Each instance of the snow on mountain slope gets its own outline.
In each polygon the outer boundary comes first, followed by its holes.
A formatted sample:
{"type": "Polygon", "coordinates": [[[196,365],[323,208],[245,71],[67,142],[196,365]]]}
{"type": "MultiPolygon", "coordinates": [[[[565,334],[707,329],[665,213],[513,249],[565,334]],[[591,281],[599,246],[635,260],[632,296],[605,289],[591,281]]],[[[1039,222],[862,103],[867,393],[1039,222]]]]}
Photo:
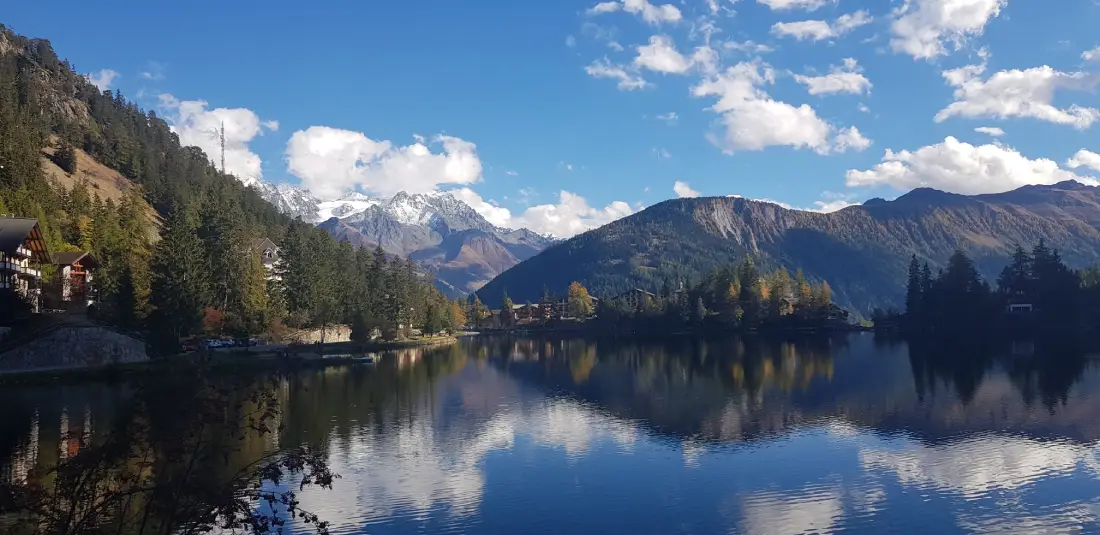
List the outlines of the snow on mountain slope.
{"type": "Polygon", "coordinates": [[[318,225],[337,237],[360,247],[380,246],[390,254],[410,257],[436,272],[440,288],[453,297],[475,290],[495,276],[519,262],[533,256],[556,241],[526,229],[506,229],[495,227],[470,206],[446,192],[415,194],[400,192],[389,198],[374,198],[359,192],[351,192],[331,201],[318,200],[307,190],[286,184],[273,185],[253,178],[246,183],[285,214],[318,225]],[[463,254],[444,259],[440,248],[462,250],[463,254]]]}

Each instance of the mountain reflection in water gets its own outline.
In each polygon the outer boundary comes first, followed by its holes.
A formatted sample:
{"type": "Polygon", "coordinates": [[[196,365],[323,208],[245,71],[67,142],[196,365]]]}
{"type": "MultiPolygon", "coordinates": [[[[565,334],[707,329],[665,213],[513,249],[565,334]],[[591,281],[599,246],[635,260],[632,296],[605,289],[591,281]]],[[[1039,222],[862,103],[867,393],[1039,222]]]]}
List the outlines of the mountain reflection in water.
{"type": "MultiPolygon", "coordinates": [[[[448,348],[406,350],[383,355],[373,367],[352,365],[292,373],[280,386],[282,432],[258,450],[309,444],[325,448],[334,471],[342,475],[332,490],[308,489],[300,495],[303,505],[332,523],[334,533],[866,533],[1011,533],[1092,532],[1100,530],[1100,370],[1075,352],[1039,346],[993,352],[911,346],[865,334],[782,343],[739,339],[705,340],[678,338],[655,343],[474,337],[448,348]]],[[[124,384],[83,384],[0,390],[0,477],[20,481],[38,466],[80,453],[80,444],[95,440],[100,428],[122,418],[132,389],[124,384]]]]}

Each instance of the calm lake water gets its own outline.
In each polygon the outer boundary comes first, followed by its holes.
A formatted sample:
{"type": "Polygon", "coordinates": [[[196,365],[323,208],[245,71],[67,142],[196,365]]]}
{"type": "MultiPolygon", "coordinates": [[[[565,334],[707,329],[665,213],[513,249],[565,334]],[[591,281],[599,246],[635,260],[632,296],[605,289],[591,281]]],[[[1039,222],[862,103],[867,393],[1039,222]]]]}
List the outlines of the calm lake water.
{"type": "MultiPolygon", "coordinates": [[[[301,503],[332,523],[333,533],[522,533],[526,534],[681,533],[1100,533],[1100,369],[1087,357],[1022,344],[993,354],[913,348],[863,333],[840,338],[792,343],[679,339],[652,344],[490,338],[468,339],[450,348],[404,351],[383,356],[378,363],[296,372],[281,383],[283,431],[266,446],[276,448],[308,443],[323,447],[340,478],[332,490],[306,489],[301,503]]],[[[130,388],[121,384],[81,384],[0,389],[0,477],[19,480],[32,467],[80,453],[80,442],[60,438],[77,430],[92,438],[105,423],[123,418],[130,388]]]]}

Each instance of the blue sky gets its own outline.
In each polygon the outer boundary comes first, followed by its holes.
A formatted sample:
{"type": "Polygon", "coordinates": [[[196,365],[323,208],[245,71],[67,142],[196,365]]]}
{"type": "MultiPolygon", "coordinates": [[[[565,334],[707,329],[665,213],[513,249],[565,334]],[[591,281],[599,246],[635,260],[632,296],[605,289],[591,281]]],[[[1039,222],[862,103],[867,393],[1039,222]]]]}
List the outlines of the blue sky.
{"type": "Polygon", "coordinates": [[[495,222],[567,236],[677,195],[739,195],[825,211],[877,196],[891,198],[922,184],[963,193],[1003,191],[1025,184],[1100,176],[1099,97],[1095,94],[1100,70],[1100,5],[1091,0],[1026,0],[697,0],[560,1],[550,2],[328,2],[311,4],[237,2],[144,3],[106,8],[85,2],[20,2],[6,8],[3,22],[22,35],[47,38],[79,71],[170,119],[183,140],[214,152],[213,126],[226,122],[230,171],[306,186],[324,198],[352,188],[383,195],[402,190],[450,189],[495,222]]]}

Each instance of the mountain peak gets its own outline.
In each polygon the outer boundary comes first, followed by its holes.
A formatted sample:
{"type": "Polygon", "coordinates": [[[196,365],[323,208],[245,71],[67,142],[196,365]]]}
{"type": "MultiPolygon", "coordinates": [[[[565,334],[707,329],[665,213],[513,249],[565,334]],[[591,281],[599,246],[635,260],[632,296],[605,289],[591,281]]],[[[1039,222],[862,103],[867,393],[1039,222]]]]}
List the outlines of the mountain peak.
{"type": "Polygon", "coordinates": [[[355,191],[349,191],[335,200],[340,201],[371,201],[376,199],[361,192],[355,191]]]}

